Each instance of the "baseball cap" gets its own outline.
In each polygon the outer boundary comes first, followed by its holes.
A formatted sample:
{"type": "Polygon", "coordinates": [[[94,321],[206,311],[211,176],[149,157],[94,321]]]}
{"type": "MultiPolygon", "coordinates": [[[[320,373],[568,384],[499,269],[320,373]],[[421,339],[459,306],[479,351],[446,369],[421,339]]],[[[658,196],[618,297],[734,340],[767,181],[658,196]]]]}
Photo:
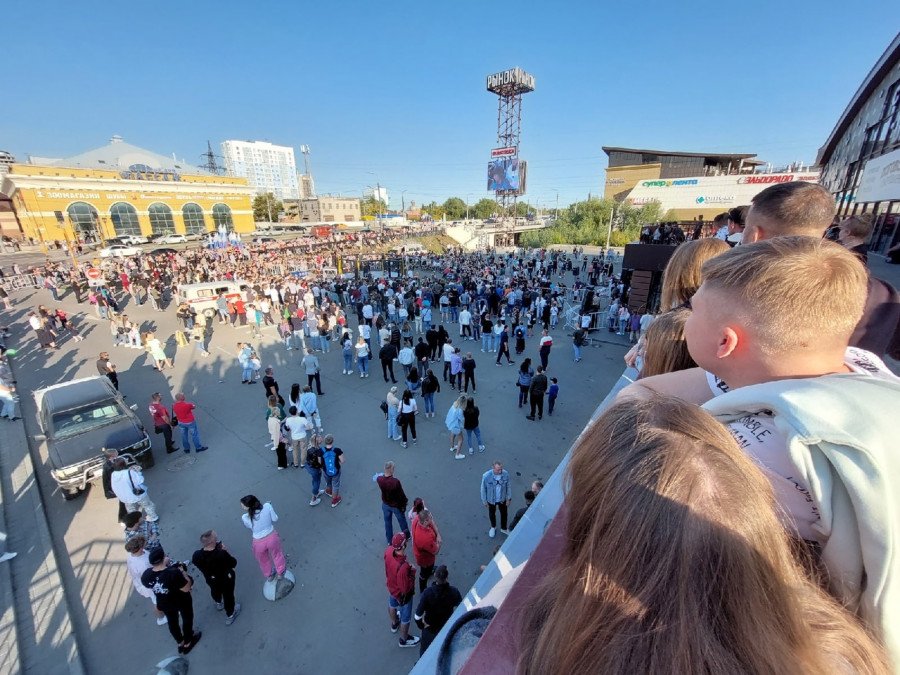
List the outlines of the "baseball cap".
{"type": "Polygon", "coordinates": [[[391,544],[394,549],[398,549],[402,548],[406,541],[406,536],[402,533],[395,533],[391,541],[391,544]]]}

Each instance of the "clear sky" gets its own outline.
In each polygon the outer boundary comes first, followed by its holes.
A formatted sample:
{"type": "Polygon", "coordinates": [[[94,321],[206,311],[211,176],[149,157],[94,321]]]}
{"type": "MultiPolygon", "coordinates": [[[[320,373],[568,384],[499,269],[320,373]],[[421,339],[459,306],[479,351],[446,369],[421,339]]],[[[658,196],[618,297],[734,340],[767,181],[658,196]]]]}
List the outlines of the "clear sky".
{"type": "Polygon", "coordinates": [[[770,162],[812,161],[854,91],[896,33],[900,13],[895,2],[772,2],[603,2],[372,2],[199,0],[136,2],[9,0],[3,3],[3,92],[0,110],[0,146],[24,160],[26,155],[65,157],[105,144],[113,133],[136,145],[199,164],[208,140],[250,139],[295,146],[308,143],[318,191],[356,195],[377,181],[390,190],[392,206],[399,207],[402,190],[408,205],[457,196],[473,202],[486,195],[486,163],[496,142],[497,98],[485,90],[485,75],[518,65],[536,77],[536,91],[524,97],[521,154],[529,163],[527,201],[553,206],[602,192],[605,145],[716,152],[752,152],[770,162]]]}

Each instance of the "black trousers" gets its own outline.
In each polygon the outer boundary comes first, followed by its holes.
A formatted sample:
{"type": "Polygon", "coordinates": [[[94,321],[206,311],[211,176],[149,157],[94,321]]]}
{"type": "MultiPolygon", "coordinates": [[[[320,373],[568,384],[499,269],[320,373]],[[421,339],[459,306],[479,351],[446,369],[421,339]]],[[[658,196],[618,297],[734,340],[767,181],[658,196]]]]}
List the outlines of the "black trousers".
{"type": "Polygon", "coordinates": [[[496,361],[497,364],[499,364],[501,359],[505,354],[508,362],[512,362],[511,361],[508,342],[501,342],[496,361]]]}
{"type": "Polygon", "coordinates": [[[501,520],[501,529],[506,530],[507,528],[507,524],[508,510],[506,501],[498,504],[490,503],[488,504],[489,514],[489,518],[492,528],[496,528],[496,510],[499,508],[501,520]]]}
{"type": "Polygon", "coordinates": [[[419,569],[419,588],[421,594],[426,590],[429,580],[432,576],[436,566],[433,564],[430,566],[421,566],[419,569]]]}
{"type": "Polygon", "coordinates": [[[420,657],[423,655],[433,641],[439,631],[440,630],[434,630],[430,627],[426,627],[421,630],[420,649],[420,657]]]}
{"type": "Polygon", "coordinates": [[[171,635],[180,644],[189,641],[193,634],[193,610],[191,597],[189,593],[183,593],[179,592],[169,602],[165,608],[158,607],[165,615],[168,621],[167,625],[171,635]],[[179,624],[179,616],[181,617],[182,625],[179,624]],[[184,596],[184,598],[179,598],[176,596],[184,596]]]}
{"type": "Polygon", "coordinates": [[[388,374],[390,374],[390,378],[392,382],[396,382],[396,381],[393,369],[393,363],[391,359],[386,360],[382,359],[381,363],[383,371],[383,376],[385,381],[388,381],[388,374]]]}
{"type": "Polygon", "coordinates": [[[464,391],[468,392],[470,381],[474,392],[476,390],[476,386],[474,372],[464,371],[464,391]]]}
{"type": "Polygon", "coordinates": [[[285,442],[279,442],[276,448],[277,466],[280,468],[287,468],[287,448],[285,442]]]}
{"type": "Polygon", "coordinates": [[[107,372],[107,377],[113,385],[117,391],[119,387],[118,377],[116,372],[107,372]]]}
{"type": "Polygon", "coordinates": [[[411,430],[413,439],[416,439],[415,415],[412,413],[408,413],[400,416],[400,423],[402,435],[402,440],[405,444],[407,441],[407,429],[411,430]]]}
{"type": "Polygon", "coordinates": [[[448,380],[448,374],[450,373],[451,363],[450,361],[444,361],[443,378],[443,379],[446,383],[448,380]]]}
{"type": "Polygon", "coordinates": [[[162,434],[164,437],[166,452],[171,453],[177,449],[174,445],[173,440],[172,427],[168,424],[160,426],[155,426],[154,429],[156,434],[162,434]]]}
{"type": "Polygon", "coordinates": [[[530,399],[530,416],[534,417],[537,410],[537,417],[541,418],[543,414],[543,405],[544,401],[543,394],[536,394],[532,393],[530,399]]]}
{"type": "Polygon", "coordinates": [[[315,382],[317,394],[322,395],[321,387],[320,374],[318,372],[314,374],[307,374],[308,386],[312,387],[314,382],[315,382]]]}
{"type": "Polygon", "coordinates": [[[234,613],[235,603],[234,591],[235,585],[235,572],[231,571],[223,578],[216,578],[210,585],[210,591],[213,601],[217,603],[223,602],[226,615],[231,617],[234,613]]]}

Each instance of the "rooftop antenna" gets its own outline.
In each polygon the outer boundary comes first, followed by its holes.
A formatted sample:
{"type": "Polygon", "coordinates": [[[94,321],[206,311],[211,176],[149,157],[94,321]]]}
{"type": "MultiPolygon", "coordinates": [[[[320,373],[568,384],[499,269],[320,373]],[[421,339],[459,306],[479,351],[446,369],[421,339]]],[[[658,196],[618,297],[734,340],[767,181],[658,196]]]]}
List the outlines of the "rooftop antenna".
{"type": "Polygon", "coordinates": [[[207,140],[208,151],[200,156],[206,161],[202,166],[206,171],[212,175],[220,175],[224,173],[224,168],[218,164],[217,159],[222,159],[222,157],[214,154],[212,150],[210,141],[207,140]]]}

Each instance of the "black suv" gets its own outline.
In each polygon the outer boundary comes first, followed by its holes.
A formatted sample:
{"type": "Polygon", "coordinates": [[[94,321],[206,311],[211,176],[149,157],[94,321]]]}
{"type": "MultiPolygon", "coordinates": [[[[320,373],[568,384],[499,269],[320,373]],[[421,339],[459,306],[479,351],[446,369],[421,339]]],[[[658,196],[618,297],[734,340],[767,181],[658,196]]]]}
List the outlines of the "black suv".
{"type": "Polygon", "coordinates": [[[44,435],[37,437],[37,441],[46,440],[52,476],[66,499],[73,499],[93,480],[101,477],[105,448],[114,448],[130,463],[137,463],[146,468],[154,464],[150,439],[141,421],[133,411],[137,406],[127,406],[119,393],[106,377],[94,376],[48,387],[34,392],[39,418],[44,435]]]}

